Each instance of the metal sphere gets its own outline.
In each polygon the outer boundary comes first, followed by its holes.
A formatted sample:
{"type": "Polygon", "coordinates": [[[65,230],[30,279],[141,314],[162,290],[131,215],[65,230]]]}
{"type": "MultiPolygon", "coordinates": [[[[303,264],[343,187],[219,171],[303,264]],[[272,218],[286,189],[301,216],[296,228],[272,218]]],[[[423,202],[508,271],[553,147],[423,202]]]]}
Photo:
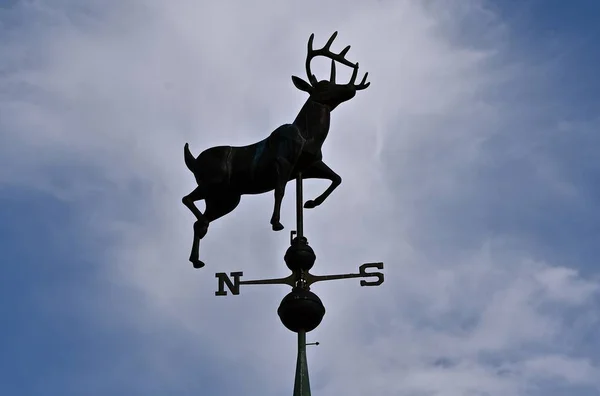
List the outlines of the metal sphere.
{"type": "Polygon", "coordinates": [[[315,329],[321,322],[325,313],[325,308],[317,295],[307,290],[296,288],[283,298],[277,312],[284,326],[290,330],[297,333],[301,330],[309,332],[315,329]]]}
{"type": "Polygon", "coordinates": [[[291,245],[287,250],[284,257],[284,260],[287,266],[291,271],[296,272],[301,270],[306,271],[310,270],[313,266],[315,262],[316,256],[312,248],[308,244],[306,238],[303,237],[299,238],[294,238],[291,245]]]}

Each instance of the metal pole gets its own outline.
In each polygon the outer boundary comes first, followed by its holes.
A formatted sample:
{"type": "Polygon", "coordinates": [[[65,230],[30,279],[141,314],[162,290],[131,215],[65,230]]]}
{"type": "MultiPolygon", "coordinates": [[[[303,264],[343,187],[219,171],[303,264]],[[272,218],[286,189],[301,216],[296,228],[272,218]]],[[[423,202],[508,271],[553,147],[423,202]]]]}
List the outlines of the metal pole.
{"type": "MultiPolygon", "coordinates": [[[[298,350],[295,381],[294,386],[294,396],[311,396],[307,363],[306,348],[306,334],[305,330],[300,330],[298,333],[298,350]]],[[[302,179],[302,174],[298,173],[296,180],[296,197],[297,231],[297,237],[299,241],[304,237],[303,232],[303,202],[302,179]]],[[[299,282],[300,285],[304,285],[304,276],[303,271],[300,271],[299,282]]]]}
{"type": "Polygon", "coordinates": [[[299,240],[303,237],[303,202],[302,179],[302,174],[298,173],[296,180],[296,197],[297,231],[297,236],[299,240]]]}
{"type": "Polygon", "coordinates": [[[309,378],[307,363],[306,350],[306,333],[303,329],[298,332],[298,351],[296,371],[296,376],[294,386],[294,391],[293,396],[311,396],[309,378]]]}

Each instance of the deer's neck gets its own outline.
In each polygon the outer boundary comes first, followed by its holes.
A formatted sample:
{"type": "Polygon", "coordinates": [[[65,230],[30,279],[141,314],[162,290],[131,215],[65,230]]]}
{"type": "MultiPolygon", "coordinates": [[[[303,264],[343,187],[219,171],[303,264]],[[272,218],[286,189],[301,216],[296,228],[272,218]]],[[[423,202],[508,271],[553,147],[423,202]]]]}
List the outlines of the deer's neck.
{"type": "Polygon", "coordinates": [[[330,124],[330,109],[326,106],[308,99],[300,111],[293,123],[295,125],[300,129],[301,133],[309,145],[316,145],[319,149],[327,137],[330,124]]]}

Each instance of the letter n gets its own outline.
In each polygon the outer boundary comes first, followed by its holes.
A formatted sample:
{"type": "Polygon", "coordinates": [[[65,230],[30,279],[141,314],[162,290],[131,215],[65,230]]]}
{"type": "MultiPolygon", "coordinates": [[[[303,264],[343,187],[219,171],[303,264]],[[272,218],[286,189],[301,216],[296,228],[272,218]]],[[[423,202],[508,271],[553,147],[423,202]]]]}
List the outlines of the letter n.
{"type": "Polygon", "coordinates": [[[226,296],[227,292],[225,289],[225,284],[233,295],[239,295],[240,282],[240,278],[244,273],[240,271],[238,272],[231,272],[230,275],[233,279],[233,283],[226,273],[216,273],[215,275],[218,279],[218,291],[214,292],[216,296],[226,296]]]}

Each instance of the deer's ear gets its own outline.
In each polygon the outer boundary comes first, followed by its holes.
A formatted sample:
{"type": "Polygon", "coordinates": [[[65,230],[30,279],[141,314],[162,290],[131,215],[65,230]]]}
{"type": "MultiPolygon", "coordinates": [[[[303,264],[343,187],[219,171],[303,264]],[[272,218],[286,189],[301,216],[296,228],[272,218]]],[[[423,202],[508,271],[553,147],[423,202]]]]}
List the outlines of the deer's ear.
{"type": "Polygon", "coordinates": [[[306,92],[310,94],[312,92],[312,88],[313,88],[309,83],[298,77],[294,76],[292,76],[292,80],[294,84],[298,89],[306,92]]]}

